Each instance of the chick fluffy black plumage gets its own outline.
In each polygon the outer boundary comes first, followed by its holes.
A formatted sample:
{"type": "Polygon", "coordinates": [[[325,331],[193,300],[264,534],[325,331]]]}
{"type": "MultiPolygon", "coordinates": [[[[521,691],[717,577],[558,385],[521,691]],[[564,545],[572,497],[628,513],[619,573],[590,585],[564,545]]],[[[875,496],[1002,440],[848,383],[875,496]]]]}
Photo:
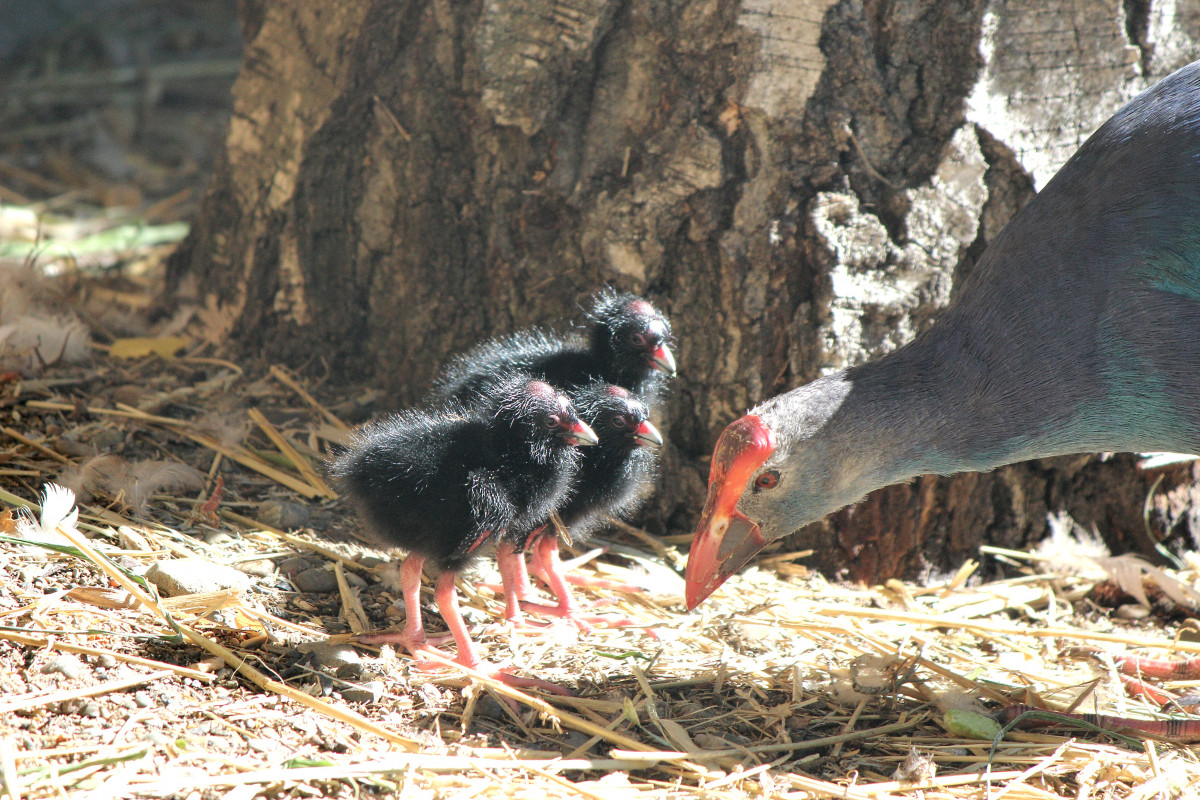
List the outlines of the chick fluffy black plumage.
{"type": "Polygon", "coordinates": [[[528,328],[484,342],[473,349],[452,359],[435,382],[433,398],[469,401],[499,377],[517,371],[539,376],[553,385],[568,391],[598,379],[624,387],[648,399],[656,398],[676,368],[669,347],[671,336],[669,321],[647,301],[635,295],[606,290],[593,296],[588,313],[589,325],[585,332],[559,333],[540,328],[528,328]]]}
{"type": "Polygon", "coordinates": [[[608,522],[608,516],[623,518],[635,512],[651,493],[657,470],[656,447],[662,443],[661,436],[649,421],[650,408],[627,390],[618,386],[597,382],[574,393],[573,400],[580,417],[590,425],[599,439],[599,445],[584,452],[574,483],[574,491],[558,512],[573,542],[583,541],[608,522]]]}
{"type": "MultiPolygon", "coordinates": [[[[573,399],[582,419],[589,422],[599,439],[599,445],[585,451],[574,481],[574,492],[558,511],[572,541],[583,541],[607,522],[610,515],[623,516],[633,512],[650,493],[656,469],[654,448],[662,444],[662,437],[648,419],[650,409],[627,390],[601,381],[574,390],[573,399]]],[[[568,576],[560,557],[558,536],[545,524],[532,528],[510,527],[501,537],[497,555],[507,601],[505,616],[512,622],[523,623],[523,610],[569,619],[585,632],[602,619],[610,624],[632,624],[629,620],[585,616],[574,600],[568,583],[623,588],[610,582],[568,576]],[[558,600],[554,607],[535,602],[524,559],[525,550],[532,550],[536,569],[558,600]]]]}
{"type": "Polygon", "coordinates": [[[359,430],[348,451],[334,462],[332,472],[374,532],[387,543],[430,559],[443,569],[459,570],[476,552],[480,544],[491,535],[512,527],[521,528],[548,517],[564,502],[580,462],[580,454],[570,436],[563,434],[579,421],[566,397],[546,384],[523,375],[513,375],[490,387],[471,408],[452,402],[436,410],[407,410],[370,423],[359,430]]]}

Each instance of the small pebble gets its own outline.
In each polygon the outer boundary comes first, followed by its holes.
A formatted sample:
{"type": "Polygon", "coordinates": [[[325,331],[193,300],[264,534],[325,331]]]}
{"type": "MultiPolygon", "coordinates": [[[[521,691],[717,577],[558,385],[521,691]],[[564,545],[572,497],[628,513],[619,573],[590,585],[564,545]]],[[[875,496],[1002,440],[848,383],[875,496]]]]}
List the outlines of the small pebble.
{"type": "Polygon", "coordinates": [[[113,655],[105,653],[98,656],[96,662],[97,666],[101,668],[111,668],[116,666],[118,662],[116,658],[113,655]]]}
{"type": "Polygon", "coordinates": [[[362,678],[365,667],[361,662],[356,663],[345,663],[337,667],[335,672],[335,676],[340,679],[350,681],[357,681],[362,678]]]}
{"type": "Polygon", "coordinates": [[[319,642],[310,642],[298,644],[296,650],[309,656],[310,663],[317,667],[338,670],[344,667],[354,665],[361,668],[362,664],[361,655],[351,646],[347,644],[336,644],[323,641],[319,642]]]}
{"type": "Polygon", "coordinates": [[[228,566],[197,558],[185,559],[165,559],[154,564],[146,571],[145,578],[155,585],[162,593],[171,596],[218,592],[228,589],[243,590],[249,588],[253,580],[243,572],[228,566]]]}
{"type": "Polygon", "coordinates": [[[257,517],[261,522],[283,530],[302,528],[307,526],[311,515],[309,509],[305,506],[292,502],[280,500],[268,500],[259,505],[257,517]]]}
{"type": "Polygon", "coordinates": [[[480,697],[475,707],[475,713],[477,717],[495,720],[508,720],[508,714],[499,701],[489,693],[480,697]]]}
{"type": "Polygon", "coordinates": [[[139,691],[134,694],[134,701],[139,708],[148,708],[153,706],[154,702],[145,691],[139,691]]]}
{"type": "Polygon", "coordinates": [[[695,742],[704,749],[711,749],[716,750],[727,749],[746,744],[745,740],[731,732],[725,732],[725,736],[719,736],[715,734],[704,732],[700,732],[694,738],[695,742]]]}
{"type": "Polygon", "coordinates": [[[61,674],[68,679],[73,680],[79,677],[83,669],[83,665],[78,658],[72,655],[63,654],[55,658],[43,666],[40,671],[44,674],[52,674],[56,673],[61,674]]]}
{"type": "Polygon", "coordinates": [[[1147,618],[1151,613],[1151,609],[1145,606],[1138,604],[1126,604],[1118,607],[1115,611],[1115,616],[1120,619],[1135,621],[1147,618]]]}
{"type": "Polygon", "coordinates": [[[562,737],[563,743],[569,751],[577,749],[587,743],[592,737],[579,731],[567,730],[562,737]]]}
{"type": "Polygon", "coordinates": [[[91,438],[89,443],[100,452],[105,452],[119,448],[125,441],[125,434],[123,430],[114,427],[112,428],[103,428],[96,432],[91,438]]]}
{"type": "Polygon", "coordinates": [[[348,702],[369,703],[377,703],[385,692],[383,681],[373,680],[354,686],[345,686],[340,691],[341,696],[348,702]]]}
{"type": "Polygon", "coordinates": [[[258,560],[244,562],[237,564],[236,568],[245,573],[254,577],[266,578],[272,576],[275,571],[275,563],[269,559],[256,559],[258,560]]]}
{"type": "Polygon", "coordinates": [[[305,570],[294,575],[291,579],[297,590],[309,593],[324,593],[337,591],[338,585],[336,576],[332,570],[324,567],[319,567],[305,570]]]}
{"type": "Polygon", "coordinates": [[[65,455],[80,458],[89,458],[97,455],[98,451],[95,445],[81,442],[74,438],[68,437],[61,437],[55,443],[55,449],[65,455]]]}
{"type": "Polygon", "coordinates": [[[205,533],[204,538],[205,542],[210,545],[224,545],[235,541],[234,537],[226,531],[220,530],[213,530],[205,533]]]}
{"type": "Polygon", "coordinates": [[[127,384],[115,387],[110,390],[110,396],[113,402],[117,404],[124,404],[137,407],[146,394],[148,389],[140,385],[136,384],[127,384]]]}
{"type": "Polygon", "coordinates": [[[294,556],[282,561],[278,566],[279,572],[289,577],[305,570],[318,566],[319,563],[304,557],[294,556]]]}
{"type": "Polygon", "coordinates": [[[96,701],[88,701],[84,703],[79,712],[81,716],[92,718],[99,718],[101,715],[101,709],[99,703],[96,701]]]}

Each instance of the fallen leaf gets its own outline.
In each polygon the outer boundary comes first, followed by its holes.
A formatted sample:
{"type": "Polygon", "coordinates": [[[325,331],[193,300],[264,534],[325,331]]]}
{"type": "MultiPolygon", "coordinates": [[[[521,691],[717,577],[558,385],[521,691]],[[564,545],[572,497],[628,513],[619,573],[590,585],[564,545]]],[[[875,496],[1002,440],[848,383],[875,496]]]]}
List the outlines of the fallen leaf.
{"type": "Polygon", "coordinates": [[[118,339],[113,342],[110,352],[113,357],[122,358],[136,358],[151,355],[157,355],[164,358],[171,358],[191,342],[188,338],[179,336],[153,337],[152,338],[136,337],[118,339]]]}

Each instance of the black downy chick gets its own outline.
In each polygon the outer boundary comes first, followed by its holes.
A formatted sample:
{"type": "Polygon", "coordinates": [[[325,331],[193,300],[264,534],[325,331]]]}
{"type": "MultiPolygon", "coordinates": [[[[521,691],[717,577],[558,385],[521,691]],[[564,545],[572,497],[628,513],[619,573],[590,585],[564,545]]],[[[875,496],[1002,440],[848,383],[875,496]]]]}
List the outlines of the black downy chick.
{"type": "MultiPolygon", "coordinates": [[[[574,392],[573,401],[580,417],[590,425],[599,438],[599,445],[584,452],[581,465],[574,478],[574,491],[558,512],[572,542],[583,542],[607,523],[609,516],[620,518],[632,514],[651,493],[657,466],[657,449],[664,441],[649,419],[649,407],[625,388],[601,382],[594,382],[574,392]]],[[[569,618],[583,627],[567,581],[586,584],[586,579],[566,575],[559,556],[559,540],[552,530],[544,525],[527,533],[513,526],[501,538],[498,556],[508,598],[507,618],[520,621],[520,603],[540,613],[569,618]],[[522,553],[529,548],[533,548],[539,572],[559,600],[557,609],[528,602],[531,594],[522,553]]]]}
{"type": "Polygon", "coordinates": [[[480,546],[511,528],[523,530],[548,517],[566,500],[581,460],[578,446],[597,444],[597,436],[578,416],[569,399],[548,384],[525,375],[512,375],[493,385],[469,408],[452,402],[437,410],[409,410],[385,417],[359,429],[348,451],[334,461],[332,471],[344,493],[352,499],[372,531],[383,541],[408,552],[400,571],[407,615],[404,631],[362,639],[371,643],[400,643],[413,653],[431,650],[422,625],[419,592],[423,567],[428,561],[441,571],[434,597],[459,649],[454,661],[477,670],[482,668],[511,684],[520,682],[481,660],[460,613],[454,581],[457,572],[479,553],[480,546]]]}
{"type": "Polygon", "coordinates": [[[665,386],[666,378],[675,374],[676,364],[670,349],[671,333],[669,320],[645,299],[632,294],[622,294],[609,289],[594,295],[587,313],[589,325],[585,333],[558,333],[539,328],[530,328],[487,341],[450,361],[435,383],[433,398],[467,401],[498,378],[515,371],[527,372],[569,392],[597,379],[628,388],[648,402],[653,402],[665,386]]]}

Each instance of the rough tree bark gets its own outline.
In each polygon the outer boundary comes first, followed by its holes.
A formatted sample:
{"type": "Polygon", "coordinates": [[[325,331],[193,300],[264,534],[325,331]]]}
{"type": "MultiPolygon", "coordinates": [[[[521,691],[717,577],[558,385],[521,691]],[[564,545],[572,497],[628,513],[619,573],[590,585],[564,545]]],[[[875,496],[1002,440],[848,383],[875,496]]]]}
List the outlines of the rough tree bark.
{"type": "MultiPolygon", "coordinates": [[[[983,248],[1094,128],[1136,92],[1200,54],[1200,0],[1075,0],[1070,2],[955,0],[706,0],[636,3],[607,0],[335,0],[315,4],[264,1],[244,6],[247,52],[224,158],[193,234],[172,263],[173,287],[229,314],[238,349],[300,364],[323,360],[340,376],[371,381],[394,407],[419,399],[441,360],[483,337],[578,314],[578,302],[604,283],[646,294],[674,319],[681,373],[663,418],[670,440],[660,492],[646,519],[651,530],[690,531],[703,500],[708,455],[721,427],[759,399],[897,347],[934,318],[983,248]]],[[[817,549],[809,563],[831,574],[869,581],[954,568],[986,541],[1021,547],[1045,534],[1047,512],[1063,508],[1122,548],[1147,549],[1142,507],[1158,474],[1142,474],[1124,457],[1053,460],[893,487],[800,533],[796,544],[817,549]]],[[[1168,471],[1149,504],[1157,531],[1200,532],[1193,476],[1187,467],[1168,471]]]]}

